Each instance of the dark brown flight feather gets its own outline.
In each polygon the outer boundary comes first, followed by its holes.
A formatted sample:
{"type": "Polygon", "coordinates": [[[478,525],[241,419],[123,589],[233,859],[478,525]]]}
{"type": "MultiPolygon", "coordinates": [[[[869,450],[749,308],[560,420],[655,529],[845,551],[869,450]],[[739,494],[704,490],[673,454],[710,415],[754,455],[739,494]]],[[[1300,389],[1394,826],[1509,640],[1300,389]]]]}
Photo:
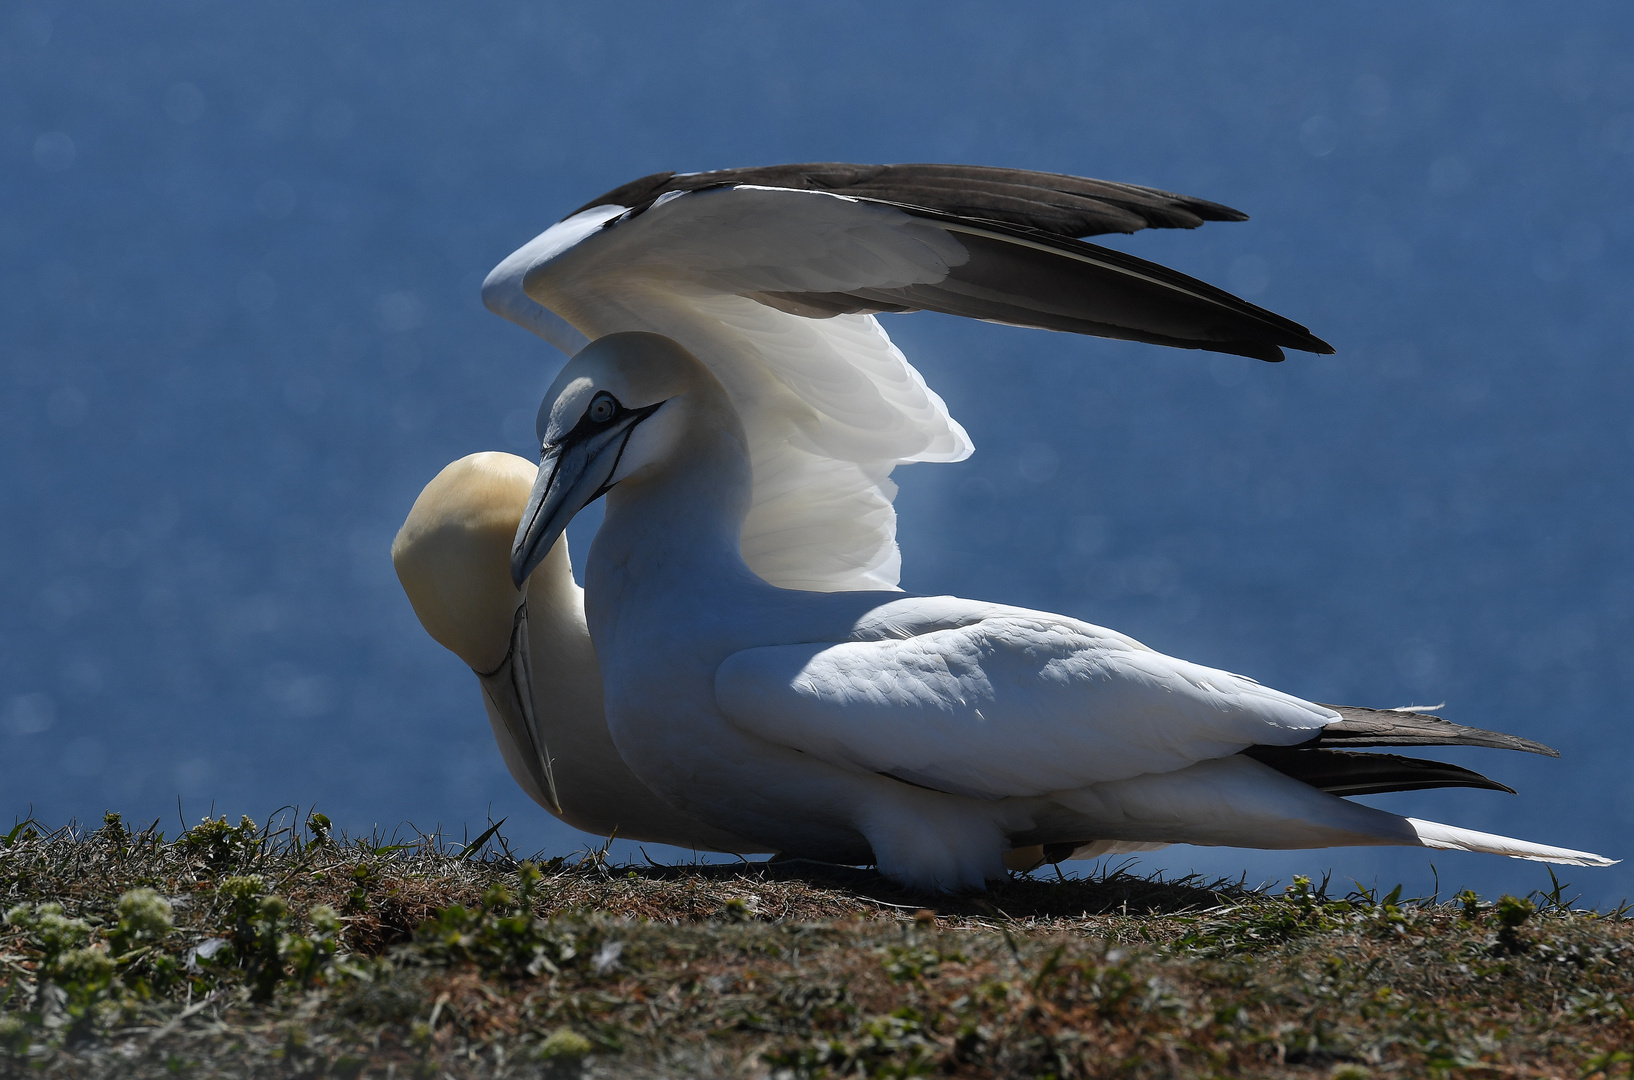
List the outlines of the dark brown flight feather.
{"type": "Polygon", "coordinates": [[[984,166],[941,164],[870,165],[839,163],[808,163],[728,169],[694,173],[661,172],[637,179],[588,202],[576,212],[609,204],[640,210],[665,193],[741,184],[821,191],[914,206],[1035,229],[1065,237],[1134,232],[1144,228],[1194,228],[1206,221],[1244,221],[1248,216],[1224,205],[1147,187],[1058,174],[984,166]]]}
{"type": "Polygon", "coordinates": [[[1559,753],[1546,745],[1517,736],[1459,725],[1433,715],[1405,710],[1376,710],[1357,707],[1324,705],[1341,714],[1341,720],[1324,727],[1316,738],[1300,746],[1307,747],[1339,748],[1365,746],[1466,746],[1516,750],[1559,758],[1559,753]]]}
{"type": "Polygon", "coordinates": [[[657,173],[617,188],[580,208],[617,204],[639,215],[664,194],[753,185],[829,192],[886,205],[945,226],[971,254],[940,283],[828,293],[760,292],[745,295],[761,303],[807,318],[825,318],[840,314],[927,310],[1007,324],[1243,355],[1273,362],[1283,360],[1283,348],[1326,354],[1334,349],[1301,325],[1181,273],[1126,254],[1083,242],[1079,237],[1152,228],[1193,228],[1206,221],[1241,221],[1247,216],[1219,204],[1146,187],[1048,173],[966,165],[864,165],[813,163],[683,174],[657,173]]]}
{"type": "Polygon", "coordinates": [[[1284,360],[1282,348],[1328,354],[1334,350],[1301,325],[1201,281],[1146,260],[1080,241],[987,222],[967,222],[942,212],[904,207],[905,212],[945,222],[970,253],[970,260],[951,269],[941,282],[888,289],[861,288],[840,293],[754,293],[751,298],[792,313],[816,317],[851,312],[893,312],[927,310],[999,323],[1248,356],[1272,362],[1284,360]]]}

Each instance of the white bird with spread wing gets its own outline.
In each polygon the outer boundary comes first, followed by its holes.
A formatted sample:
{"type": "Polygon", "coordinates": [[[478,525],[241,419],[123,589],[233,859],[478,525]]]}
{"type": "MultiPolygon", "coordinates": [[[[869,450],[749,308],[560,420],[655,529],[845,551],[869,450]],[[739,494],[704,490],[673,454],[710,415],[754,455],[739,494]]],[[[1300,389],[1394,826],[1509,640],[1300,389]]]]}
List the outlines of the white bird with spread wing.
{"type": "Polygon", "coordinates": [[[837,862],[873,862],[892,880],[921,889],[973,888],[1005,872],[1005,852],[1022,846],[1176,842],[1272,848],[1394,843],[1482,851],[1583,865],[1606,864],[1600,856],[1404,818],[1329,794],[1243,752],[1318,744],[1342,714],[1230,674],[1159,654],[1121,634],[1062,616],[954,598],[871,591],[821,593],[773,587],[749,569],[738,541],[754,494],[748,438],[721,383],[687,350],[657,334],[614,334],[591,343],[566,365],[547,394],[542,421],[542,462],[513,547],[512,581],[522,583],[582,506],[606,493],[607,511],[586,563],[586,613],[603,681],[608,728],[631,771],[671,807],[784,852],[837,862]]]}
{"type": "MultiPolygon", "coordinates": [[[[961,602],[902,600],[878,621],[922,650],[886,654],[867,619],[836,633],[826,660],[885,680],[845,686],[811,669],[811,694],[776,706],[779,723],[812,725],[805,735],[755,729],[771,758],[737,760],[738,741],[694,747],[727,772],[698,771],[663,739],[639,749],[609,735],[597,665],[614,701],[631,689],[589,639],[563,541],[537,555],[525,592],[507,583],[499,538],[516,527],[531,466],[507,455],[483,455],[451,465],[422,495],[393,548],[400,575],[427,629],[481,674],[495,735],[517,782],[560,817],[592,831],[733,851],[776,850],[860,861],[872,857],[902,880],[949,887],[978,882],[1007,845],[1013,865],[1184,840],[1269,846],[1365,842],[1517,844],[1527,858],[1580,856],[1467,833],[1381,832],[1299,819],[1289,805],[1226,827],[1212,841],[1196,830],[1216,814],[1205,805],[1254,769],[1281,775],[1328,813],[1376,814],[1325,795],[1439,786],[1502,787],[1464,769],[1398,757],[1285,747],[1250,724],[1223,735],[1186,734],[1186,723],[1134,713],[1118,694],[1151,679],[1152,653],[1116,635],[1061,618],[961,602]],[[1000,748],[1030,737],[1040,758],[1010,763],[1011,793],[989,775],[960,777],[956,761],[882,763],[877,739],[904,746],[867,715],[869,702],[924,710],[925,701],[892,698],[898,667],[930,686],[922,666],[945,672],[940,691],[966,701],[971,685],[1003,686],[980,660],[990,634],[1032,656],[1046,646],[1061,650],[1033,684],[1004,661],[1023,713],[1042,707],[1064,672],[1088,665],[1109,677],[1093,725],[1071,735],[1026,729],[989,704],[979,727],[1000,748]],[[732,801],[770,783],[791,750],[812,766],[834,755],[928,801],[918,822],[946,842],[826,820],[819,806],[850,791],[817,784],[807,828],[788,831],[785,819],[802,786],[732,801]],[[1136,773],[1075,788],[1075,799],[1168,806],[1141,829],[1110,828],[1069,799],[1038,802],[1038,786],[1129,770],[1136,773]],[[1131,724],[1168,753],[1095,743],[1105,725],[1131,724]],[[1057,759],[1074,737],[1078,751],[1124,764],[1083,775],[1057,759]],[[762,765],[770,771],[747,788],[727,776],[762,765]],[[965,802],[1003,810],[974,827],[965,802]],[[1045,758],[1067,772],[1022,775],[1045,758]],[[737,793],[717,805],[706,792],[720,783],[737,793]],[[1087,651],[1073,635],[1087,629],[1099,644],[1087,651]],[[1139,762],[1168,778],[1154,789],[1139,762]],[[970,665],[950,667],[943,646],[970,665]]],[[[483,294],[492,308],[572,352],[590,338],[632,330],[654,330],[689,347],[708,369],[742,442],[744,503],[728,545],[753,583],[785,598],[839,590],[895,588],[898,567],[889,472],[900,461],[959,460],[971,443],[868,312],[931,309],[1004,322],[1280,359],[1282,347],[1331,352],[1300,326],[1170,270],[1072,239],[1089,233],[1242,219],[1228,208],[1148,189],[1061,176],[969,167],[820,165],[649,177],[605,195],[519,250],[490,275],[483,294]]],[[[1235,677],[1159,658],[1201,676],[1208,693],[1283,702],[1281,724],[1324,746],[1457,743],[1543,750],[1534,743],[1409,715],[1307,706],[1235,677]]],[[[1005,760],[985,747],[926,732],[955,759],[1005,760]]],[[[685,619],[661,629],[682,652],[691,651],[685,619]]],[[[878,592],[834,601],[879,604],[878,592]]],[[[568,499],[599,495],[606,477],[568,499]]],[[[755,684],[744,669],[734,695],[755,684]]]]}
{"type": "Polygon", "coordinates": [[[931,310],[999,322],[1282,360],[1282,348],[1332,352],[1302,326],[1172,270],[1074,238],[1245,217],[1231,208],[1147,188],[1016,170],[944,165],[869,166],[822,164],[650,176],[603,195],[507,257],[486,279],[482,296],[491,309],[547,338],[571,356],[590,340],[615,332],[648,331],[671,337],[700,358],[721,381],[747,432],[755,487],[741,542],[751,569],[774,585],[817,590],[896,587],[900,571],[889,473],[898,463],[961,461],[973,451],[968,435],[884,332],[872,312],[931,310]]]}

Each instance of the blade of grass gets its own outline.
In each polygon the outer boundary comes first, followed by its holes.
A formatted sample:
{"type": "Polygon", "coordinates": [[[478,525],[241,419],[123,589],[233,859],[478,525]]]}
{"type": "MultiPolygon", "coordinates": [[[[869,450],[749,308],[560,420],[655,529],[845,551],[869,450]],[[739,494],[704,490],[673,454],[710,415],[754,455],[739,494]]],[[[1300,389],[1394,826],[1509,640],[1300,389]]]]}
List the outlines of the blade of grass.
{"type": "Polygon", "coordinates": [[[472,859],[488,841],[496,834],[507,819],[503,818],[493,824],[474,841],[463,849],[459,856],[460,860],[472,859]]]}

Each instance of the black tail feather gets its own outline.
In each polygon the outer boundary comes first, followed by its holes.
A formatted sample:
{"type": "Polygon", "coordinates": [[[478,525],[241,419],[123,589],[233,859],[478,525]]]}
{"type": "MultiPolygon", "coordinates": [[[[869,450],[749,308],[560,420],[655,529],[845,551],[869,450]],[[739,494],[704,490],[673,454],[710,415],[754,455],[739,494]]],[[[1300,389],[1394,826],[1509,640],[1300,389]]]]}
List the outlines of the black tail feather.
{"type": "Polygon", "coordinates": [[[1470,770],[1449,764],[1391,754],[1355,753],[1350,748],[1372,746],[1465,746],[1515,750],[1558,757],[1558,752],[1540,743],[1517,736],[1459,725],[1429,714],[1411,710],[1382,710],[1330,705],[1342,718],[1322,729],[1316,737],[1293,747],[1256,745],[1242,753],[1289,776],[1336,795],[1355,795],[1445,787],[1474,787],[1513,793],[1513,789],[1470,770]]]}
{"type": "Polygon", "coordinates": [[[1347,796],[1451,787],[1471,787],[1515,793],[1513,789],[1471,770],[1450,764],[1389,754],[1320,749],[1256,746],[1242,753],[1290,777],[1334,795],[1347,796]]]}

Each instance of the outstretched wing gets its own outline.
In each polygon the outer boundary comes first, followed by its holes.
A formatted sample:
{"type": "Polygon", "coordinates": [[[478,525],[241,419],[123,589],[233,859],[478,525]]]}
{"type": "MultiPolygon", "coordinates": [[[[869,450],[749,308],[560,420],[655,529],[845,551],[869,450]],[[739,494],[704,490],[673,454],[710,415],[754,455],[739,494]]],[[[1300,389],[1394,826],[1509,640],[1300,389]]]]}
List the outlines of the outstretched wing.
{"type": "Polygon", "coordinates": [[[1031,228],[1066,237],[1135,232],[1145,228],[1194,228],[1206,221],[1245,221],[1248,215],[1223,205],[1149,187],[1052,173],[986,166],[950,164],[901,164],[803,163],[687,173],[661,172],[632,181],[585,204],[580,210],[611,204],[634,208],[645,207],[666,193],[732,184],[820,191],[909,205],[1031,228]]]}
{"type": "Polygon", "coordinates": [[[881,773],[924,787],[984,799],[1039,795],[1147,774],[1172,772],[1201,761],[1226,757],[1253,745],[1288,746],[1306,742],[1339,717],[1333,711],[1267,688],[1247,678],[1165,656],[1111,631],[1056,615],[973,604],[963,625],[949,625],[953,600],[916,598],[885,605],[855,640],[762,647],[733,654],[716,671],[716,699],[727,719],[748,732],[847,769],[881,773]]]}
{"type": "Polygon", "coordinates": [[[883,311],[934,310],[1001,322],[1281,359],[1281,348],[1332,351],[1301,326],[1164,267],[1078,241],[1074,235],[1241,218],[1227,208],[1150,189],[1044,174],[954,166],[803,165],[645,178],[610,193],[542,234],[496,267],[483,286],[488,306],[572,352],[590,338],[633,329],[665,334],[692,350],[722,380],[748,430],[756,493],[743,538],[749,566],[773,584],[808,589],[894,588],[898,576],[889,472],[901,462],[960,460],[972,450],[968,437],[871,315],[883,311]]]}

